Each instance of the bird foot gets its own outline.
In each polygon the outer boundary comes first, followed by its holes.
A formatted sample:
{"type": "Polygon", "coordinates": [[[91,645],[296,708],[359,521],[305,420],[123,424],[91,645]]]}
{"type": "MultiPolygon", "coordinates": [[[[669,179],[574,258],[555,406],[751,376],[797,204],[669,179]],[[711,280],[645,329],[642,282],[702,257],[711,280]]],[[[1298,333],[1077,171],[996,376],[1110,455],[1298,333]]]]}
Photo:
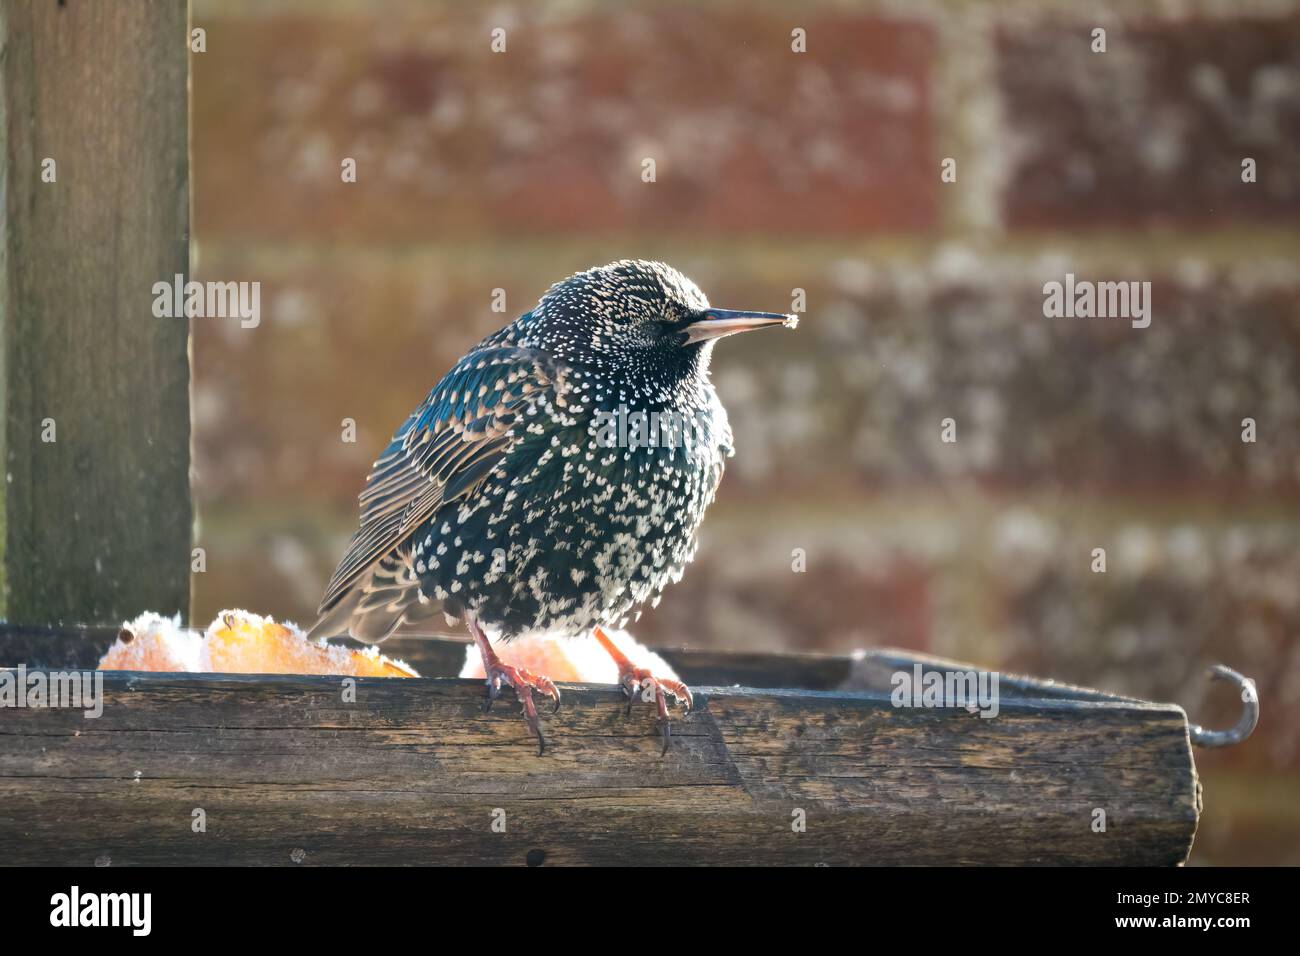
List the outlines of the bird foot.
{"type": "Polygon", "coordinates": [[[633,666],[628,662],[620,662],[619,670],[620,684],[628,698],[626,714],[630,716],[633,701],[638,697],[645,703],[653,702],[657,705],[658,715],[657,722],[661,731],[663,742],[662,756],[666,754],[670,743],[671,725],[668,714],[667,696],[671,694],[676,702],[684,706],[683,716],[689,715],[693,707],[693,696],[688,686],[679,681],[656,677],[650,670],[633,666]]]}
{"type": "Polygon", "coordinates": [[[504,663],[497,659],[484,662],[487,676],[487,696],[483,709],[486,714],[500,694],[502,683],[513,687],[522,706],[525,719],[530,729],[539,741],[539,756],[543,755],[545,748],[545,739],[540,727],[538,712],[533,696],[534,689],[550,697],[554,703],[551,713],[558,712],[561,699],[560,691],[549,678],[504,663]]]}

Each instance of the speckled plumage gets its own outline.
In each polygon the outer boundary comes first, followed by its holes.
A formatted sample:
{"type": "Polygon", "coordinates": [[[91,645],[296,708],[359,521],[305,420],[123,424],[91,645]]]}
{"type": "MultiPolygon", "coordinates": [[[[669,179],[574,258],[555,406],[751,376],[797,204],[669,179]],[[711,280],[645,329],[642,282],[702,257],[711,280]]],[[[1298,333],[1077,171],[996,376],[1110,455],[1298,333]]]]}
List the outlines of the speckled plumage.
{"type": "Polygon", "coordinates": [[[506,640],[530,632],[582,634],[597,626],[618,626],[680,576],[696,551],[697,533],[733,450],[730,426],[707,372],[715,338],[692,342],[684,327],[711,317],[706,297],[687,277],[661,262],[621,261],[572,276],[550,288],[534,309],[475,346],[438,384],[398,431],[375,464],[361,498],[361,525],[327,590],[314,633],[345,633],[372,643],[398,632],[434,633],[466,615],[506,640]],[[652,447],[633,426],[636,447],[609,446],[614,423],[636,413],[658,413],[678,430],[666,429],[667,443],[652,447]]]}

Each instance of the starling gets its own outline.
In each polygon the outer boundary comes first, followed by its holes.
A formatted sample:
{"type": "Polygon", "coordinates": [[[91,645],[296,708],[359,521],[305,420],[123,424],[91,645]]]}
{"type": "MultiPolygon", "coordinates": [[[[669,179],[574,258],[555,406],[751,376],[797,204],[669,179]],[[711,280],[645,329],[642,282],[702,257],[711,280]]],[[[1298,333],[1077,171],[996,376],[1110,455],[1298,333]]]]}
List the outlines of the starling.
{"type": "Polygon", "coordinates": [[[552,681],[501,661],[487,636],[491,630],[502,644],[525,634],[594,635],[616,660],[629,705],[637,693],[656,702],[666,752],[670,732],[665,694],[690,707],[690,690],[632,665],[600,628],[623,625],[638,606],[658,600],[667,583],[679,580],[696,550],[697,534],[733,449],[727,415],[708,376],[712,349],[717,338],[762,327],[797,324],[794,315],[714,309],[693,281],[661,262],[624,260],[576,274],[552,286],[535,308],[470,349],[407,419],[374,464],[360,497],[360,526],[327,587],[312,634],[377,643],[395,634],[437,634],[463,621],[483,656],[490,706],[504,682],[514,688],[531,730],[545,751],[532,691],[544,693],[559,707],[560,694],[552,681]]]}

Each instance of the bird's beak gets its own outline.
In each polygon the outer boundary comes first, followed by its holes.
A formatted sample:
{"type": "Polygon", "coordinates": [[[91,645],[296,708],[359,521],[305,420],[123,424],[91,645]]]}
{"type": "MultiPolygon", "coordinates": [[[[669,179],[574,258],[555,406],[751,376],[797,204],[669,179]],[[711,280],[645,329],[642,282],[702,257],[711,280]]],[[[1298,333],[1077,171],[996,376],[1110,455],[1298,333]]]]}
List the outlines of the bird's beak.
{"type": "Polygon", "coordinates": [[[784,314],[716,309],[710,308],[703,313],[701,318],[685,326],[683,330],[687,344],[696,343],[733,334],[771,326],[781,325],[791,328],[797,327],[798,317],[792,314],[784,314]]]}

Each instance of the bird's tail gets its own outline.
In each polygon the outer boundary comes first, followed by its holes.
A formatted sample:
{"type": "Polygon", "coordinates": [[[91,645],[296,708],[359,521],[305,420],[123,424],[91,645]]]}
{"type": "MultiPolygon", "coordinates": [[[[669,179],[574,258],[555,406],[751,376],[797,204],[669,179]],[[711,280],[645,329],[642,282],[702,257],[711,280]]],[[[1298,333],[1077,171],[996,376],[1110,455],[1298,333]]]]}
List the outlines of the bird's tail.
{"type": "Polygon", "coordinates": [[[320,607],[320,617],[307,633],[310,638],[325,638],[345,635],[368,644],[377,644],[395,635],[446,636],[459,633],[447,616],[448,610],[442,602],[426,598],[415,575],[401,554],[394,552],[379,561],[330,605],[320,607]]]}

